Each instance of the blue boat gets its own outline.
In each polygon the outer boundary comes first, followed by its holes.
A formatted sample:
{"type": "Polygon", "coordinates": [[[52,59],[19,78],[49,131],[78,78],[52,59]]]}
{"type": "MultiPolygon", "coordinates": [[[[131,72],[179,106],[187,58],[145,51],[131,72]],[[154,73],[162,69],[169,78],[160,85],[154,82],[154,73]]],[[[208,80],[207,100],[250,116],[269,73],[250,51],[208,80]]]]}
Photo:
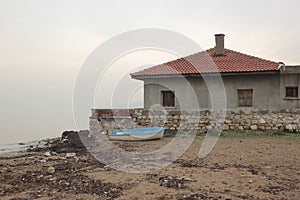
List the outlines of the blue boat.
{"type": "Polygon", "coordinates": [[[164,132],[165,128],[161,127],[146,127],[148,128],[144,128],[124,129],[119,129],[112,132],[109,135],[110,140],[119,140],[136,141],[151,140],[156,139],[160,139],[164,136],[164,132]]]}

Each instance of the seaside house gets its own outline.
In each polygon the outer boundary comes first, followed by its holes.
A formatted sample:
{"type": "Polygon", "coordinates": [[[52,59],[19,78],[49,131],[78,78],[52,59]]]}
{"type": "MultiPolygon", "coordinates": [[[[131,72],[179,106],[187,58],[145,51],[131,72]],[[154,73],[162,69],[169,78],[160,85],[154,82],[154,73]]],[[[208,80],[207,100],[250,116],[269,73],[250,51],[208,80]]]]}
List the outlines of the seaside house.
{"type": "Polygon", "coordinates": [[[252,56],[225,48],[224,47],[224,34],[215,34],[216,47],[162,64],[151,67],[131,74],[132,78],[144,81],[144,108],[149,109],[153,105],[159,104],[170,109],[188,108],[193,108],[193,104],[188,101],[194,93],[197,98],[199,108],[204,109],[209,109],[211,105],[210,92],[204,79],[212,79],[219,76],[223,82],[226,96],[226,106],[229,110],[241,107],[250,107],[258,109],[281,109],[300,108],[300,98],[299,94],[300,82],[300,66],[288,66],[281,62],[276,62],[252,56]],[[186,100],[177,101],[177,95],[184,96],[186,100]],[[188,81],[191,87],[184,86],[183,81],[188,81]]]}
{"type": "Polygon", "coordinates": [[[221,127],[225,130],[263,130],[300,132],[300,66],[288,66],[281,62],[276,62],[267,60],[224,48],[224,34],[215,34],[216,46],[210,49],[145,69],[131,74],[131,78],[144,81],[144,108],[128,109],[92,109],[92,114],[90,118],[90,132],[94,134],[103,130],[114,130],[120,128],[129,128],[153,126],[163,126],[168,130],[192,130],[196,128],[200,133],[205,133],[213,127],[221,127]],[[223,119],[213,120],[212,116],[217,116],[219,110],[227,112],[223,119]],[[215,107],[222,104],[223,107],[215,107]]]}

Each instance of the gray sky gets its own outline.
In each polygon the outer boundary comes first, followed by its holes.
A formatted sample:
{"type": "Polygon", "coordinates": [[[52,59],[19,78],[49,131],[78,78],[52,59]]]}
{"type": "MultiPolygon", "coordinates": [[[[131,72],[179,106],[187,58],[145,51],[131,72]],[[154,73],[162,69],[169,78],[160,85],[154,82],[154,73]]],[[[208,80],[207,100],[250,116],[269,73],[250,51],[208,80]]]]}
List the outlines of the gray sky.
{"type": "MultiPolygon", "coordinates": [[[[72,97],[73,85],[81,66],[92,51],[103,42],[115,35],[138,28],[159,28],[172,30],[183,34],[192,39],[205,49],[214,47],[214,33],[222,33],[226,35],[225,44],[227,48],[260,57],[276,61],[282,61],[287,64],[300,64],[299,48],[300,44],[299,1],[254,0],[242,1],[235,0],[203,1],[198,0],[182,1],[148,1],[135,0],[129,1],[102,1],[46,0],[0,0],[0,70],[0,82],[1,102],[0,107],[1,139],[0,144],[11,142],[25,141],[42,138],[58,136],[64,129],[75,129],[72,114],[72,97]]],[[[138,66],[159,63],[176,58],[172,55],[160,52],[147,51],[134,54],[119,60],[115,65],[126,67],[130,65],[138,66]]]]}

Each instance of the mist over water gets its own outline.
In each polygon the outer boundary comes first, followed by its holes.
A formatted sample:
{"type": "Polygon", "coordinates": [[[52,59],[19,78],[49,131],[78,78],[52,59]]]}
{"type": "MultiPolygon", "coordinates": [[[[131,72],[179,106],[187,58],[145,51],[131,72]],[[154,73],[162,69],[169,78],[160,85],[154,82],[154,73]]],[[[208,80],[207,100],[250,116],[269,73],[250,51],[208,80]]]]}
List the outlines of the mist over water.
{"type": "MultiPolygon", "coordinates": [[[[227,39],[225,43],[226,48],[275,61],[282,61],[286,64],[299,64],[300,27],[298,22],[299,16],[299,1],[290,2],[280,1],[273,1],[271,7],[269,1],[227,2],[212,2],[193,1],[187,4],[183,1],[176,4],[164,1],[162,6],[157,7],[157,3],[137,1],[129,6],[128,3],[120,1],[117,7],[115,2],[108,2],[104,3],[100,1],[89,3],[82,1],[40,1],[36,0],[28,1],[13,1],[1,0],[0,5],[0,71],[0,145],[32,141],[46,138],[59,137],[64,130],[75,130],[72,109],[72,96],[74,83],[83,63],[95,48],[110,38],[125,31],[133,30],[144,27],[158,27],[178,32],[191,38],[205,49],[213,47],[214,42],[213,34],[222,32],[226,34],[227,39]],[[183,11],[190,14],[182,15],[183,11]],[[263,23],[259,23],[263,17],[263,23]]],[[[130,56],[116,62],[113,67],[122,74],[133,67],[162,63],[175,58],[165,54],[155,54],[147,52],[143,54],[137,54],[130,59],[130,56]]],[[[108,87],[106,91],[96,91],[96,98],[95,107],[100,108],[106,108],[112,102],[102,98],[111,93],[113,87],[108,87]]],[[[129,102],[121,102],[114,101],[113,106],[122,108],[127,106],[129,102]]],[[[138,106],[142,99],[129,99],[134,108],[138,106]]],[[[88,128],[88,116],[83,116],[86,121],[86,128],[88,128]]],[[[122,84],[126,84],[125,77],[121,75],[122,84]]],[[[132,96],[139,97],[141,93],[137,93],[132,96]]],[[[123,94],[117,96],[123,99],[123,94]]],[[[113,77],[120,81],[120,77],[113,77]]]]}

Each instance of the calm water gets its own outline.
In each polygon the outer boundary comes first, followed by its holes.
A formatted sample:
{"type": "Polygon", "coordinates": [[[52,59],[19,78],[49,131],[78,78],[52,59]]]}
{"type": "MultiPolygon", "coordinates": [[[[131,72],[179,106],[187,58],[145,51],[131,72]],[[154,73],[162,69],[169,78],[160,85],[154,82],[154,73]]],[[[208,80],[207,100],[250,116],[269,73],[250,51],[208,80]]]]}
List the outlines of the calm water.
{"type": "Polygon", "coordinates": [[[43,146],[47,143],[46,139],[41,139],[43,140],[38,140],[22,143],[18,143],[4,144],[0,144],[0,155],[6,153],[14,152],[23,151],[27,150],[30,146],[35,146],[40,145],[38,146],[43,146]]]}

